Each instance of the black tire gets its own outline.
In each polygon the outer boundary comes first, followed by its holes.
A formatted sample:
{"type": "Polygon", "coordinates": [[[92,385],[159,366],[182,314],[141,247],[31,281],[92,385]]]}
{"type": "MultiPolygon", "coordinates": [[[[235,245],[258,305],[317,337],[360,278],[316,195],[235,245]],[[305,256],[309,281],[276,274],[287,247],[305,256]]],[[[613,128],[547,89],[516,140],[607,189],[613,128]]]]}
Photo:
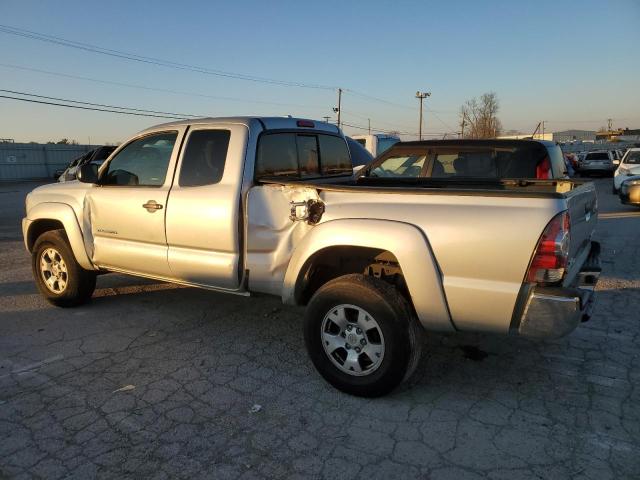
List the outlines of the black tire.
{"type": "Polygon", "coordinates": [[[87,302],[91,297],[95,289],[96,281],[96,272],[85,270],[78,264],[70,247],[64,230],[52,230],[44,233],[38,237],[32,250],[32,269],[35,281],[39,291],[51,304],[61,307],[73,307],[87,302]],[[41,268],[41,263],[44,252],[51,249],[58,253],[61,259],[60,264],[64,264],[65,272],[61,275],[67,285],[58,292],[54,291],[47,286],[44,273],[41,268]]]}
{"type": "Polygon", "coordinates": [[[322,286],[314,295],[308,305],[305,313],[304,334],[306,346],[311,359],[318,372],[332,385],[343,392],[362,397],[377,397],[388,393],[411,376],[417,365],[421,355],[423,339],[423,329],[415,317],[408,303],[396,288],[381,280],[368,276],[357,274],[350,274],[335,279],[322,286]],[[358,376],[346,373],[334,364],[323,345],[323,326],[325,318],[338,306],[349,305],[357,307],[368,313],[375,320],[383,336],[384,353],[377,367],[371,373],[358,376]]]}
{"type": "Polygon", "coordinates": [[[615,187],[614,185],[612,188],[612,194],[614,195],[618,195],[618,191],[615,187]]]}

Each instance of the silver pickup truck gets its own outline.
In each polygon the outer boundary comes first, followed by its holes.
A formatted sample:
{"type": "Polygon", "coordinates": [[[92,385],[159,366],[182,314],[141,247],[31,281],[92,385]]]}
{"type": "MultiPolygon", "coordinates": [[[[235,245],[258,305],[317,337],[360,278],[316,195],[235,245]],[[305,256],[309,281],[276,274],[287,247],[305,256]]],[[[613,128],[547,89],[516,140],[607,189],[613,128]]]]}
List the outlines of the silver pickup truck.
{"type": "MultiPolygon", "coordinates": [[[[354,176],[345,139],[336,126],[304,119],[237,117],[181,121],[155,126],[124,142],[100,167],[82,166],[77,181],[38,187],[27,196],[23,233],[38,290],[52,303],[65,308],[86,302],[94,291],[97,273],[117,272],[247,296],[255,292],[280,296],[286,305],[305,305],[304,338],[309,355],[320,374],[335,387],[354,395],[377,396],[389,392],[412,373],[421,355],[423,332],[473,331],[541,338],[564,336],[590,316],[599,271],[599,245],[591,240],[597,220],[596,192],[592,183],[563,180],[448,179],[354,176]]],[[[425,150],[423,162],[433,161],[425,150]]]]}

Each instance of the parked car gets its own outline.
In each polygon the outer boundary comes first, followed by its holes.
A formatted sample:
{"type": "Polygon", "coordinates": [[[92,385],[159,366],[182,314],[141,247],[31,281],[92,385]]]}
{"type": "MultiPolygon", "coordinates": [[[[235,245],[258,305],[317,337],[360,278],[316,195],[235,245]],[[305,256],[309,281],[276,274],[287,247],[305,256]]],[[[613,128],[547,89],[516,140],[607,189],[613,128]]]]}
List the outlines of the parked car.
{"type": "Polygon", "coordinates": [[[619,193],[619,197],[622,203],[630,205],[640,206],[640,175],[626,178],[620,185],[619,193]]]}
{"type": "Polygon", "coordinates": [[[640,148],[629,148],[622,159],[614,174],[613,181],[613,194],[617,194],[623,182],[629,177],[640,175],[640,148]]]}
{"type": "Polygon", "coordinates": [[[368,177],[461,178],[472,178],[493,179],[516,178],[547,179],[568,177],[566,166],[561,149],[554,142],[531,140],[480,140],[437,140],[402,142],[395,144],[366,169],[368,177]]]}
{"type": "MultiPolygon", "coordinates": [[[[384,395],[409,376],[419,362],[423,331],[501,333],[508,342],[514,334],[532,338],[554,338],[568,333],[590,317],[599,273],[599,244],[592,241],[597,219],[597,203],[594,183],[568,180],[522,180],[419,178],[409,185],[395,174],[385,178],[354,176],[347,143],[338,127],[305,119],[235,117],[185,120],[156,126],[137,134],[120,146],[97,171],[90,163],[80,167],[78,181],[37,187],[26,197],[26,216],[22,223],[25,246],[31,254],[35,283],[43,296],[54,305],[70,307],[86,302],[93,294],[97,273],[118,272],[246,296],[256,293],[278,295],[286,305],[305,305],[304,342],[314,366],[329,383],[348,393],[365,396],[384,395]]],[[[400,174],[403,161],[392,166],[384,159],[374,162],[400,174]]]]}
{"type": "Polygon", "coordinates": [[[374,158],[372,154],[362,146],[362,144],[350,137],[345,137],[349,149],[354,173],[358,172],[362,168],[372,162],[374,158]]]}
{"type": "Polygon", "coordinates": [[[99,167],[117,147],[113,146],[101,146],[92,150],[72,161],[58,178],[59,182],[71,181],[76,179],[78,169],[83,165],[88,163],[92,163],[99,167]]]}
{"type": "Polygon", "coordinates": [[[608,175],[612,175],[616,168],[614,161],[613,155],[610,151],[604,150],[596,151],[587,152],[583,160],[580,161],[579,166],[579,171],[580,175],[588,176],[593,174],[608,175]]]}

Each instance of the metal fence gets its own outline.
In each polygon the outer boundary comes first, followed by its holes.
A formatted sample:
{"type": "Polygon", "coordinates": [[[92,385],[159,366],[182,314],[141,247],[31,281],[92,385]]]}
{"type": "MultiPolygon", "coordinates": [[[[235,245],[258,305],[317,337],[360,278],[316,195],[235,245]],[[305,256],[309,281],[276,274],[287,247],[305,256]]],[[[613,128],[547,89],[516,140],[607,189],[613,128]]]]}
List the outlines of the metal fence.
{"type": "Polygon", "coordinates": [[[561,145],[561,149],[566,153],[575,153],[587,151],[604,150],[622,150],[623,152],[628,148],[634,147],[636,144],[633,142],[603,142],[599,143],[583,142],[579,143],[566,143],[561,145]]]}
{"type": "Polygon", "coordinates": [[[0,143],[0,181],[9,181],[32,180],[53,178],[55,171],[64,168],[74,159],[96,147],[89,145],[72,145],[17,143],[0,143]]]}

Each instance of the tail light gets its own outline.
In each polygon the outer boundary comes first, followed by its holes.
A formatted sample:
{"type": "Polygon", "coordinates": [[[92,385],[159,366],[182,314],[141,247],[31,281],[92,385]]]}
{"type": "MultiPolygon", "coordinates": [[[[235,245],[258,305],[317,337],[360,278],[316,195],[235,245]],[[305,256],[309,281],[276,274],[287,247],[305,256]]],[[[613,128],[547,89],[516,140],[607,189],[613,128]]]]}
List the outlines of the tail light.
{"type": "Polygon", "coordinates": [[[570,218],[567,210],[555,216],[547,226],[544,231],[538,243],[527,273],[526,281],[541,284],[551,284],[560,282],[563,278],[567,267],[569,253],[570,237],[570,218]]]}
{"type": "Polygon", "coordinates": [[[543,161],[538,164],[536,168],[536,179],[551,179],[551,164],[548,156],[543,159],[543,161]]]}

